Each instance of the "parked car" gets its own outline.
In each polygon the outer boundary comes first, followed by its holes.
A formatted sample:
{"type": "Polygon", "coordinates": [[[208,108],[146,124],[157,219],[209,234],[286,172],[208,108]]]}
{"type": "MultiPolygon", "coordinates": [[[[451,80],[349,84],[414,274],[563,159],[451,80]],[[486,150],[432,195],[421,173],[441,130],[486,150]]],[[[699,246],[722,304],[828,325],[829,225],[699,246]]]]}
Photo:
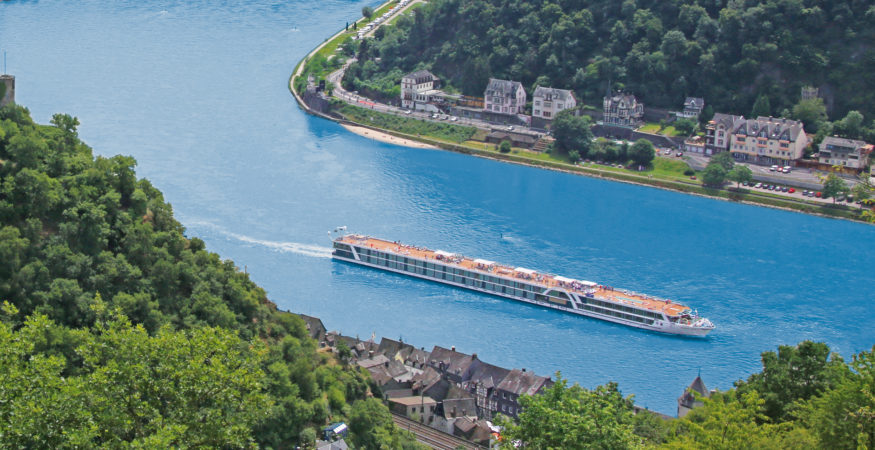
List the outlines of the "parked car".
{"type": "Polygon", "coordinates": [[[691,175],[690,178],[691,180],[695,180],[697,179],[696,175],[691,175]]]}
{"type": "Polygon", "coordinates": [[[754,187],[757,188],[761,188],[763,186],[761,182],[757,182],[754,187]]]}
{"type": "Polygon", "coordinates": [[[788,192],[791,193],[791,194],[796,192],[794,188],[789,188],[788,192]]]}
{"type": "Polygon", "coordinates": [[[789,166],[784,166],[783,169],[783,173],[790,173],[791,171],[791,167],[789,166]]]}
{"type": "Polygon", "coordinates": [[[781,188],[782,192],[789,192],[789,188],[785,186],[781,188]]]}
{"type": "Polygon", "coordinates": [[[742,186],[744,186],[746,187],[750,184],[746,181],[744,181],[743,183],[742,181],[742,186]]]}
{"type": "Polygon", "coordinates": [[[815,193],[815,197],[820,198],[822,197],[822,192],[819,191],[815,193]]]}
{"type": "Polygon", "coordinates": [[[409,109],[405,111],[405,114],[409,114],[408,115],[412,113],[412,110],[409,110],[409,109]]]}
{"type": "Polygon", "coordinates": [[[769,170],[774,172],[775,171],[779,168],[778,167],[777,165],[772,165],[769,170]]]}
{"type": "Polygon", "coordinates": [[[663,153],[664,155],[669,156],[671,154],[671,150],[669,149],[665,149],[663,153]]]}
{"type": "Polygon", "coordinates": [[[457,121],[458,119],[458,117],[454,116],[449,120],[453,121],[457,121]]]}
{"type": "Polygon", "coordinates": [[[682,157],[683,156],[683,152],[680,152],[680,151],[676,153],[677,158],[678,157],[682,157]]]}
{"type": "Polygon", "coordinates": [[[512,131],[514,130],[514,126],[510,125],[512,126],[508,126],[507,129],[508,131],[512,131]]]}

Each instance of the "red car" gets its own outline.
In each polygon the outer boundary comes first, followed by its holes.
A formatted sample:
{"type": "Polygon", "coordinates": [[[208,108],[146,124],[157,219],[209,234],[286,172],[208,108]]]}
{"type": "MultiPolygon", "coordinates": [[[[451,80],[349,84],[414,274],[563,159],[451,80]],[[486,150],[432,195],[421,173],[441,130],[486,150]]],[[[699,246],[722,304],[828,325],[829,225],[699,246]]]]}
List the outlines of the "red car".
{"type": "Polygon", "coordinates": [[[791,193],[795,193],[795,189],[793,188],[789,188],[788,192],[791,193]]]}
{"type": "Polygon", "coordinates": [[[820,198],[822,197],[822,192],[819,191],[815,193],[815,197],[820,198]]]}

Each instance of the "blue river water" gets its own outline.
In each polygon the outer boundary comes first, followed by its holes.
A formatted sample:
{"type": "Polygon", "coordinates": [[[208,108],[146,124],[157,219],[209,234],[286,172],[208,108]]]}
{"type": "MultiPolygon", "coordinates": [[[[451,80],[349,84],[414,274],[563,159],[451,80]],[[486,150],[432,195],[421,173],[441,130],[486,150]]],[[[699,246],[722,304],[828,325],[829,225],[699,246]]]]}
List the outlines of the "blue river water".
{"type": "Polygon", "coordinates": [[[759,353],[806,339],[824,341],[845,357],[874,345],[875,228],[866,225],[718,201],[654,189],[534,169],[433,150],[412,149],[375,142],[350,133],[334,123],[303,114],[287,90],[287,79],[298,60],[372,1],[95,1],[24,0],[0,2],[0,49],[8,51],[8,70],[17,76],[17,101],[29,107],[37,120],[46,124],[54,112],[66,112],[81,118],[80,134],[100,155],[131,154],[139,161],[138,172],[162,190],[190,235],[203,237],[209,248],[245,268],[281,308],[320,317],[328,328],[350,335],[401,338],[420,347],[453,346],[493,364],[561,375],[590,388],[613,379],[640,404],[673,415],[676,398],[700,371],[708,387],[726,388],[759,368],[759,353]],[[719,327],[706,339],[678,338],[541,309],[496,298],[331,261],[327,230],[345,224],[350,230],[672,298],[692,306],[719,327]]]}

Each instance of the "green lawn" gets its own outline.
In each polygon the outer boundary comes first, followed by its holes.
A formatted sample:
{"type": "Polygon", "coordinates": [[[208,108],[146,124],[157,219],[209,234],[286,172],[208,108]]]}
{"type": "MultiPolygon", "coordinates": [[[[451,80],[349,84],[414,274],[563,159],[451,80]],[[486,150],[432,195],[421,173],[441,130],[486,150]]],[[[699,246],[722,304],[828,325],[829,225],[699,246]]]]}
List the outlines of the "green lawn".
{"type": "Polygon", "coordinates": [[[676,129],[672,126],[668,126],[663,129],[659,123],[654,123],[650,122],[639,128],[638,131],[655,134],[660,134],[671,137],[676,136],[678,133],[676,129]]]}
{"type": "Polygon", "coordinates": [[[381,113],[355,106],[345,104],[336,109],[339,113],[351,121],[415,136],[420,135],[434,138],[456,144],[469,140],[476,130],[475,128],[439,122],[429,121],[414,118],[397,116],[392,114],[381,113]]]}
{"type": "Polygon", "coordinates": [[[660,125],[657,123],[647,123],[639,129],[639,131],[649,133],[657,133],[660,129],[660,125]]]}

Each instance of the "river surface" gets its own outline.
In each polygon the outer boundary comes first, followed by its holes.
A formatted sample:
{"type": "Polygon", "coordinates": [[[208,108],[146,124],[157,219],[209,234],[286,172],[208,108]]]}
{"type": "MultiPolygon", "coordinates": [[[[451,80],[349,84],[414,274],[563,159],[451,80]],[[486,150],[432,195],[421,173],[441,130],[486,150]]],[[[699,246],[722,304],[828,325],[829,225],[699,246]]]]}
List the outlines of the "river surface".
{"type": "Polygon", "coordinates": [[[17,101],[29,107],[37,121],[47,123],[54,112],[66,112],[81,118],[80,134],[100,155],[131,154],[139,161],[138,172],[161,189],[190,236],[203,237],[209,248],[245,268],[281,308],[320,317],[328,328],[351,336],[397,338],[429,349],[434,345],[452,347],[498,365],[561,375],[590,388],[614,380],[641,405],[674,415],[677,398],[700,370],[708,388],[729,388],[734,381],[760,369],[759,353],[806,339],[824,341],[846,358],[874,344],[875,227],[513,165],[435,150],[410,149],[371,141],[345,131],[338,124],[303,114],[287,90],[287,80],[297,60],[373,2],[351,1],[175,2],[42,0],[0,2],[0,49],[8,50],[9,72],[17,76],[17,101]],[[672,298],[692,306],[718,327],[707,339],[675,338],[331,261],[327,230],[345,224],[350,230],[672,298]]]}

